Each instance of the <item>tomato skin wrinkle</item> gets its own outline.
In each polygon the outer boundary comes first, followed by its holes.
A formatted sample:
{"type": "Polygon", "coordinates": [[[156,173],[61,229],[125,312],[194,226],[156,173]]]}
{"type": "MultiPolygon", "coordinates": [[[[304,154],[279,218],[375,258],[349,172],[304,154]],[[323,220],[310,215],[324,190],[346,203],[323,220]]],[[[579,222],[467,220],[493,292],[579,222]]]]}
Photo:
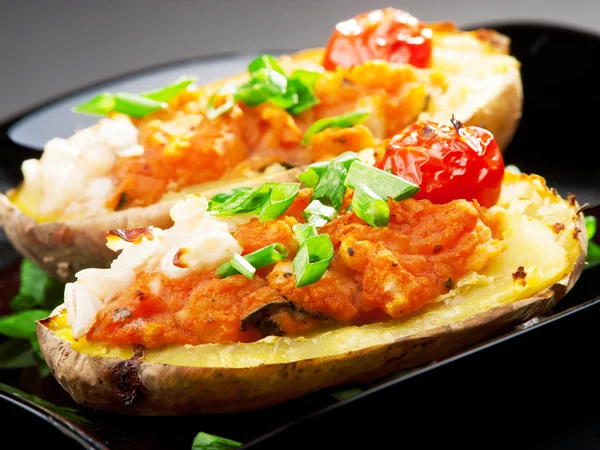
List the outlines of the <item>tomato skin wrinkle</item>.
{"type": "Polygon", "coordinates": [[[395,63],[408,63],[416,67],[423,68],[430,66],[432,47],[432,30],[424,26],[421,21],[407,12],[393,8],[385,8],[362,13],[351,19],[337,24],[328,42],[322,65],[328,70],[334,70],[338,67],[352,67],[373,59],[380,59],[395,63]]]}
{"type": "Polygon", "coordinates": [[[497,203],[500,194],[504,172],[504,163],[501,151],[492,134],[485,129],[473,126],[459,127],[431,122],[421,121],[410,126],[392,138],[383,156],[375,165],[382,170],[391,170],[392,173],[420,186],[421,190],[415,195],[414,199],[427,199],[435,203],[446,203],[456,199],[475,200],[485,207],[490,207],[497,203]]]}

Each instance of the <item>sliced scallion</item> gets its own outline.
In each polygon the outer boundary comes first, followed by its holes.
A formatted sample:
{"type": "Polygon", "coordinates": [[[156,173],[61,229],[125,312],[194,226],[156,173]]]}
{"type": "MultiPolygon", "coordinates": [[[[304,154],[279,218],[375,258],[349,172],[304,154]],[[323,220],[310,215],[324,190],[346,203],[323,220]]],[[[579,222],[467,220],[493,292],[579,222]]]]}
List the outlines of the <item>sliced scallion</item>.
{"type": "Polygon", "coordinates": [[[73,112],[95,115],[107,115],[112,112],[117,112],[138,118],[144,117],[162,108],[166,107],[167,103],[183,90],[187,88],[194,80],[190,78],[184,78],[157,90],[147,92],[139,94],[120,92],[113,93],[109,92],[104,92],[98,95],[86,102],[73,108],[73,112]]]}
{"type": "MultiPolygon", "coordinates": [[[[255,269],[258,269],[275,263],[287,257],[289,253],[288,249],[280,243],[275,243],[240,257],[255,269]]],[[[236,267],[235,268],[233,261],[237,258],[235,254],[231,261],[226,262],[220,265],[216,270],[216,275],[223,278],[243,272],[236,267]]],[[[238,261],[236,264],[240,266],[243,264],[238,261]]]]}
{"type": "Polygon", "coordinates": [[[306,131],[301,142],[302,145],[308,145],[310,141],[310,137],[329,128],[347,128],[367,120],[366,119],[371,112],[367,109],[358,109],[358,110],[332,117],[323,118],[314,122],[306,131]]]}
{"type": "Polygon", "coordinates": [[[239,197],[250,191],[254,190],[249,187],[237,187],[239,188],[234,188],[227,191],[222,192],[215,195],[209,199],[208,204],[209,210],[214,208],[219,205],[235,197],[239,197]]]}
{"type": "Polygon", "coordinates": [[[242,255],[235,253],[231,261],[231,266],[247,278],[251,280],[256,272],[256,268],[246,259],[241,256],[242,255]]]}
{"type": "Polygon", "coordinates": [[[334,254],[334,247],[328,234],[309,237],[302,243],[297,253],[292,262],[292,266],[296,282],[296,287],[302,287],[317,282],[323,275],[329,266],[334,254]]]}
{"type": "Polygon", "coordinates": [[[389,222],[390,212],[387,202],[384,200],[364,184],[361,183],[356,185],[352,201],[352,209],[358,217],[373,227],[380,227],[387,226],[389,222]]]}
{"type": "Polygon", "coordinates": [[[402,200],[413,196],[420,190],[419,186],[392,174],[356,160],[351,165],[345,180],[345,186],[355,189],[358,184],[365,184],[376,194],[383,199],[391,198],[395,200],[402,200]]]}
{"type": "Polygon", "coordinates": [[[207,118],[212,120],[223,114],[228,112],[234,107],[236,102],[234,97],[235,87],[228,85],[222,87],[213,93],[209,100],[207,107],[206,114],[207,118]],[[215,107],[215,103],[219,97],[226,97],[225,101],[217,107],[215,107]]]}
{"type": "Polygon", "coordinates": [[[258,219],[262,222],[273,220],[281,216],[289,207],[299,192],[300,184],[298,183],[272,183],[272,186],[261,208],[258,219]]]}
{"type": "Polygon", "coordinates": [[[300,245],[307,239],[314,236],[318,235],[315,225],[311,224],[298,224],[293,226],[293,231],[295,235],[296,239],[300,245]]]}
{"type": "MultiPolygon", "coordinates": [[[[312,163],[306,170],[298,175],[298,179],[308,188],[316,188],[320,178],[327,169],[331,161],[312,163]]],[[[345,152],[331,160],[341,163],[347,171],[354,161],[360,161],[360,159],[356,153],[352,152],[345,152]]]]}
{"type": "Polygon", "coordinates": [[[309,224],[311,224],[318,228],[324,225],[328,222],[336,218],[338,214],[336,209],[332,207],[325,205],[319,200],[314,200],[304,209],[303,214],[309,224]]]}
{"type": "Polygon", "coordinates": [[[228,216],[246,213],[257,213],[260,221],[265,221],[274,220],[284,213],[291,204],[298,193],[300,185],[299,183],[284,183],[268,182],[257,188],[248,190],[241,188],[234,189],[217,195],[217,201],[213,196],[213,202],[209,204],[209,209],[216,216],[228,216]]]}
{"type": "Polygon", "coordinates": [[[346,188],[344,181],[347,174],[347,170],[340,162],[333,160],[327,166],[321,175],[318,182],[313,191],[311,198],[313,200],[318,200],[325,205],[332,206],[336,212],[340,209],[345,196],[346,188]]]}

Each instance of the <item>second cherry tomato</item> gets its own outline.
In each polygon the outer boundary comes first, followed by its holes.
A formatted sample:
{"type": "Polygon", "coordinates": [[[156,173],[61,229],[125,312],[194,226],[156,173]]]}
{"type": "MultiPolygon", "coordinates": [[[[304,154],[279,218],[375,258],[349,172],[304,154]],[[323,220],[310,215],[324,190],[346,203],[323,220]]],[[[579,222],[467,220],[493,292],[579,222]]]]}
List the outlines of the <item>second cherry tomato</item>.
{"type": "Polygon", "coordinates": [[[380,59],[396,63],[408,63],[421,68],[429,66],[432,52],[432,30],[426,27],[415,17],[404,11],[392,8],[384,8],[360,14],[352,19],[338,23],[328,42],[323,62],[323,66],[328,70],[333,70],[337,67],[350,67],[361,64],[373,59],[380,59]]]}
{"type": "Polygon", "coordinates": [[[380,169],[387,170],[420,186],[421,190],[416,194],[415,199],[428,199],[435,203],[446,203],[455,199],[477,200],[482,206],[491,207],[498,201],[504,173],[504,163],[501,151],[492,134],[483,128],[475,127],[464,127],[457,121],[453,120],[453,125],[445,125],[424,121],[413,124],[392,138],[383,157],[376,165],[380,169]]]}

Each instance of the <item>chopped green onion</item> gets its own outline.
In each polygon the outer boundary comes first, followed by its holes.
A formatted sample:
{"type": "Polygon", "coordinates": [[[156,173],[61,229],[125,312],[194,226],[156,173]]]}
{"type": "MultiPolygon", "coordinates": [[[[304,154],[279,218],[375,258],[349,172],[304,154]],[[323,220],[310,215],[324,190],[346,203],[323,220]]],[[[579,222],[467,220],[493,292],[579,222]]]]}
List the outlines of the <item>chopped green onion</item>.
{"type": "Polygon", "coordinates": [[[195,78],[187,77],[183,77],[178,80],[164,87],[151,91],[147,92],[143,92],[141,95],[152,100],[160,102],[168,102],[178,95],[178,94],[184,90],[195,81],[195,78]]]}
{"type": "Polygon", "coordinates": [[[213,119],[229,111],[237,101],[241,101],[250,106],[256,106],[270,100],[276,106],[286,110],[293,115],[297,115],[320,102],[314,93],[314,84],[322,73],[298,69],[287,76],[277,59],[271,55],[260,55],[248,64],[249,80],[239,86],[230,88],[231,97],[222,105],[215,109],[214,105],[216,98],[224,93],[216,93],[209,102],[206,113],[208,118],[213,119]]]}
{"type": "Polygon", "coordinates": [[[105,92],[100,94],[88,101],[73,108],[73,112],[96,115],[107,115],[112,112],[119,112],[134,117],[140,118],[152,113],[162,108],[166,107],[166,103],[171,100],[178,94],[189,86],[194,80],[190,78],[185,78],[159,89],[140,94],[120,92],[115,93],[105,92]]]}
{"type": "Polygon", "coordinates": [[[351,165],[345,180],[345,185],[353,189],[359,184],[365,184],[376,194],[383,199],[391,198],[395,200],[402,200],[413,196],[420,190],[419,186],[412,183],[392,174],[356,160],[351,165]]]}
{"type": "Polygon", "coordinates": [[[218,199],[212,203],[209,203],[209,209],[216,216],[228,216],[246,213],[257,213],[260,221],[267,221],[276,219],[284,213],[289,207],[299,192],[300,183],[284,183],[268,182],[257,188],[248,190],[232,190],[217,195],[218,199]]]}
{"type": "Polygon", "coordinates": [[[311,224],[298,224],[293,226],[294,233],[297,240],[300,245],[307,239],[314,236],[318,235],[315,225],[311,224]]]}
{"type": "Polygon", "coordinates": [[[352,201],[352,209],[358,217],[373,227],[380,227],[387,226],[389,222],[390,212],[387,202],[384,200],[364,184],[361,183],[356,185],[352,201]]]}
{"type": "Polygon", "coordinates": [[[289,207],[299,192],[300,184],[298,183],[272,183],[272,187],[263,204],[258,219],[263,222],[274,220],[282,215],[289,207]]]}
{"type": "MultiPolygon", "coordinates": [[[[298,179],[308,188],[315,188],[317,185],[321,176],[327,169],[331,161],[312,163],[306,170],[298,175],[298,179]]],[[[331,160],[341,163],[347,172],[354,161],[360,161],[360,159],[356,153],[352,152],[345,152],[331,160]]]]}
{"type": "Polygon", "coordinates": [[[292,262],[293,271],[295,276],[296,283],[296,287],[302,287],[316,282],[321,279],[328,267],[334,255],[334,247],[328,234],[313,236],[306,239],[301,245],[297,253],[292,262]]]}
{"type": "Polygon", "coordinates": [[[322,203],[333,207],[335,211],[339,210],[343,202],[346,190],[344,183],[347,174],[347,170],[339,161],[332,160],[322,174],[318,182],[313,191],[311,198],[313,200],[318,200],[322,203]]]}
{"type": "Polygon", "coordinates": [[[285,76],[285,72],[278,62],[274,56],[268,54],[264,54],[259,56],[250,62],[248,66],[248,72],[252,74],[253,73],[258,71],[261,69],[266,69],[273,70],[285,76]]]}
{"type": "Polygon", "coordinates": [[[234,188],[217,194],[211,198],[210,198],[208,202],[208,206],[209,210],[213,209],[217,205],[221,204],[229,200],[233,197],[238,197],[249,191],[252,191],[253,189],[249,187],[240,187],[234,188]]]}
{"type": "Polygon", "coordinates": [[[192,444],[192,450],[229,450],[241,447],[243,443],[203,432],[201,432],[196,435],[192,444]]]}
{"type": "Polygon", "coordinates": [[[282,74],[274,70],[263,68],[252,73],[251,79],[247,82],[238,87],[236,95],[236,100],[240,100],[250,106],[256,106],[267,101],[275,98],[285,93],[287,88],[287,78],[282,74]]]}
{"type": "Polygon", "coordinates": [[[251,265],[248,261],[239,254],[235,253],[231,261],[231,266],[247,278],[251,280],[256,272],[256,268],[251,265]]]}
{"type": "Polygon", "coordinates": [[[235,105],[236,101],[234,95],[235,88],[230,85],[225,85],[213,93],[209,100],[207,107],[206,114],[207,118],[212,120],[225,113],[229,112],[235,105]],[[227,100],[218,107],[214,107],[216,99],[226,95],[228,96],[227,100]]]}
{"type": "MultiPolygon", "coordinates": [[[[289,252],[286,247],[279,243],[275,243],[243,256],[241,258],[246,260],[254,269],[257,269],[268,266],[281,260],[288,256],[289,252]]],[[[233,260],[235,259],[235,254],[231,261],[221,264],[216,270],[216,275],[223,278],[243,272],[234,266],[233,260]]]]}
{"type": "Polygon", "coordinates": [[[332,117],[324,118],[316,121],[306,131],[301,142],[302,145],[308,145],[311,136],[329,128],[347,128],[364,121],[371,112],[367,109],[358,109],[358,110],[332,117]]]}
{"type": "Polygon", "coordinates": [[[336,209],[332,207],[325,205],[319,200],[314,200],[304,209],[303,214],[308,222],[316,227],[320,227],[324,225],[328,222],[336,218],[338,214],[336,209]]]}

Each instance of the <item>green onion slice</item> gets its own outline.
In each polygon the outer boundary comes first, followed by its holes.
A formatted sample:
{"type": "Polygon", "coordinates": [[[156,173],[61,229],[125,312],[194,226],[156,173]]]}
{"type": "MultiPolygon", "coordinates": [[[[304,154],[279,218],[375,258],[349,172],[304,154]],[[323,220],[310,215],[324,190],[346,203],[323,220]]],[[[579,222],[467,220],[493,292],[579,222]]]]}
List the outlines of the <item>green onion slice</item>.
{"type": "Polygon", "coordinates": [[[250,191],[254,190],[249,187],[239,187],[235,188],[217,194],[210,198],[208,202],[208,206],[209,210],[214,209],[216,206],[228,201],[234,197],[239,197],[250,191]]]}
{"type": "Polygon", "coordinates": [[[356,160],[351,165],[345,180],[345,186],[355,189],[358,184],[365,184],[376,194],[383,199],[392,198],[395,200],[402,200],[413,196],[420,190],[419,186],[392,174],[356,160]]]}
{"type": "Polygon", "coordinates": [[[259,187],[254,189],[242,188],[238,188],[219,194],[212,198],[213,202],[209,204],[209,210],[212,211],[214,216],[228,216],[246,213],[257,213],[259,220],[263,222],[273,220],[282,215],[289,207],[299,192],[300,183],[284,183],[268,182],[259,187]]]}
{"type": "Polygon", "coordinates": [[[261,55],[250,62],[248,66],[249,80],[236,87],[229,87],[227,93],[231,95],[224,104],[215,109],[214,104],[217,97],[226,94],[217,92],[209,101],[206,113],[208,118],[213,119],[231,110],[237,101],[241,101],[250,106],[256,106],[270,100],[274,105],[286,110],[294,116],[320,103],[314,92],[314,85],[317,79],[321,76],[321,72],[317,72],[300,69],[294,71],[288,76],[275,57],[269,54],[261,55]]]}
{"type": "Polygon", "coordinates": [[[235,105],[236,101],[234,96],[235,88],[230,85],[225,85],[220,88],[212,94],[210,98],[207,106],[206,115],[210,120],[213,120],[221,115],[226,113],[230,111],[235,105]],[[227,95],[227,99],[220,106],[216,107],[215,106],[216,99],[227,95]]]}
{"type": "Polygon", "coordinates": [[[258,269],[275,263],[287,257],[289,253],[288,249],[280,243],[275,243],[238,258],[238,261],[234,264],[235,254],[231,261],[221,264],[216,270],[216,275],[222,278],[241,273],[248,277],[243,271],[239,270],[235,265],[242,267],[248,267],[239,261],[239,259],[243,259],[255,269],[258,269]]]}
{"type": "Polygon", "coordinates": [[[269,193],[266,197],[258,217],[259,221],[264,222],[274,220],[282,215],[289,207],[299,192],[300,184],[298,183],[273,183],[269,193]]]}
{"type": "Polygon", "coordinates": [[[586,231],[588,239],[588,246],[586,258],[586,264],[585,269],[590,268],[600,264],[600,247],[597,243],[592,240],[594,237],[597,230],[597,221],[596,216],[585,216],[586,231]]]}
{"type": "Polygon", "coordinates": [[[318,235],[315,225],[311,224],[298,224],[293,226],[293,231],[297,240],[300,245],[307,239],[314,236],[318,235]]]}
{"type": "Polygon", "coordinates": [[[196,435],[192,444],[192,450],[229,450],[241,447],[243,443],[203,432],[201,432],[196,435]]]}
{"type": "Polygon", "coordinates": [[[141,93],[141,95],[149,99],[154,100],[160,102],[168,102],[178,95],[178,94],[184,90],[190,85],[195,82],[195,78],[187,77],[183,77],[168,85],[158,89],[151,91],[141,93]]]}
{"type": "Polygon", "coordinates": [[[320,178],[327,169],[332,161],[340,162],[348,172],[351,165],[354,161],[360,161],[360,159],[356,153],[352,152],[345,152],[330,161],[319,162],[311,164],[306,170],[298,175],[298,179],[308,188],[316,188],[320,178]]]}
{"type": "Polygon", "coordinates": [[[138,118],[144,117],[166,106],[168,102],[195,81],[191,78],[184,78],[157,90],[139,94],[120,92],[115,93],[105,92],[98,95],[86,102],[73,108],[73,112],[95,115],[107,115],[112,112],[117,112],[138,118]]]}
{"type": "Polygon", "coordinates": [[[356,185],[352,201],[352,209],[357,216],[373,227],[382,227],[387,226],[389,222],[390,212],[387,202],[384,200],[364,184],[361,183],[356,185]]]}
{"type": "Polygon", "coordinates": [[[232,267],[247,278],[251,280],[256,272],[256,268],[246,259],[241,256],[241,255],[236,253],[230,262],[232,267]]]}
{"type": "Polygon", "coordinates": [[[327,167],[321,175],[319,180],[313,191],[311,198],[313,200],[318,200],[322,203],[333,207],[336,212],[340,209],[345,196],[346,188],[344,181],[347,175],[347,171],[343,164],[334,160],[329,163],[327,167]]]}
{"type": "Polygon", "coordinates": [[[329,266],[334,254],[334,247],[328,234],[308,237],[301,245],[297,253],[292,262],[293,271],[295,276],[296,283],[296,287],[302,287],[317,282],[323,275],[329,266]]]}
{"type": "Polygon", "coordinates": [[[336,209],[332,207],[325,205],[319,200],[314,200],[304,209],[303,214],[308,222],[316,227],[320,227],[324,225],[328,222],[336,218],[338,214],[336,209]]]}
{"type": "Polygon", "coordinates": [[[369,109],[360,109],[337,116],[325,118],[315,121],[306,131],[301,142],[302,145],[308,145],[310,141],[310,137],[329,128],[347,128],[359,123],[364,122],[370,113],[369,109]]]}

